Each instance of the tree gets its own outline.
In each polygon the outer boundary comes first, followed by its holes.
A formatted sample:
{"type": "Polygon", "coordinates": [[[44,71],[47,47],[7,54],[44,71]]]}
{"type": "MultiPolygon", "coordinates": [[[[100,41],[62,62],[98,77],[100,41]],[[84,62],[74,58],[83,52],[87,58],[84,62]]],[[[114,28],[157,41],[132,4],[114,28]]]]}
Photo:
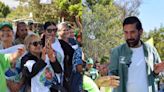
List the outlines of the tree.
{"type": "MultiPolygon", "coordinates": [[[[136,7],[131,9],[131,13],[127,12],[129,8],[125,8],[118,4],[121,4],[121,2],[114,2],[117,0],[85,0],[87,1],[82,4],[84,5],[83,12],[83,18],[82,16],[83,21],[82,22],[84,31],[83,34],[83,49],[86,56],[87,57],[93,57],[95,60],[102,61],[103,58],[110,55],[110,51],[115,47],[119,45],[124,42],[122,27],[122,21],[125,17],[125,13],[127,17],[127,15],[132,15],[132,14],[136,15],[139,13],[135,13],[139,10],[137,10],[140,4],[140,3],[136,1],[138,4],[136,7]]],[[[128,5],[133,3],[134,2],[130,2],[128,5]]],[[[140,0],[139,0],[137,1],[142,1],[140,0]]]]}
{"type": "Polygon", "coordinates": [[[156,29],[150,31],[148,34],[147,40],[148,39],[152,37],[153,37],[154,41],[154,45],[156,48],[160,56],[161,60],[164,60],[164,26],[163,28],[162,26],[158,29],[154,28],[156,29]]]}
{"type": "Polygon", "coordinates": [[[6,18],[7,15],[11,12],[9,7],[4,4],[5,3],[0,2],[0,18],[6,18]]]}
{"type": "Polygon", "coordinates": [[[92,6],[92,11],[88,10],[88,7],[83,8],[83,18],[82,16],[83,22],[82,20],[83,26],[83,30],[84,28],[83,35],[83,48],[84,52],[87,57],[92,57],[97,60],[99,61],[105,56],[109,56],[109,53],[111,49],[115,47],[119,44],[123,42],[121,26],[122,24],[121,17],[122,11],[120,11],[118,7],[117,7],[113,4],[113,1],[110,1],[112,2],[108,2],[106,5],[100,4],[98,3],[92,6]],[[91,12],[88,12],[89,11],[91,12]]]}
{"type": "Polygon", "coordinates": [[[81,0],[52,0],[52,3],[50,4],[41,4],[40,5],[39,0],[31,0],[29,3],[29,5],[31,9],[31,11],[33,14],[34,19],[38,21],[43,22],[50,20],[52,20],[56,21],[60,20],[64,18],[65,20],[74,22],[78,25],[79,20],[81,23],[80,19],[82,15],[82,9],[81,0]]]}
{"type": "Polygon", "coordinates": [[[139,10],[138,9],[142,3],[142,0],[123,0],[125,1],[120,0],[116,0],[115,3],[115,5],[119,7],[123,12],[124,13],[122,17],[124,18],[128,16],[134,16],[135,14],[135,16],[139,15],[139,10]]]}
{"type": "Polygon", "coordinates": [[[19,5],[15,10],[12,10],[10,14],[9,13],[7,17],[9,20],[22,19],[28,19],[29,17],[29,15],[30,11],[28,6],[19,5]]]}

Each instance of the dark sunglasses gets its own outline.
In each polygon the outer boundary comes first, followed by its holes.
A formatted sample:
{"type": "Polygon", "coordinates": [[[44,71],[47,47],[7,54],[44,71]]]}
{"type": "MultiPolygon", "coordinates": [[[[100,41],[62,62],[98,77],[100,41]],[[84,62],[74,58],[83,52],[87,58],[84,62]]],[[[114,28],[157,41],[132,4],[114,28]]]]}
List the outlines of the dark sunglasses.
{"type": "Polygon", "coordinates": [[[49,33],[58,31],[57,30],[57,28],[53,29],[47,29],[48,34],[49,33]]]}
{"type": "Polygon", "coordinates": [[[35,41],[31,43],[34,47],[35,46],[42,45],[42,41],[35,41]]]}

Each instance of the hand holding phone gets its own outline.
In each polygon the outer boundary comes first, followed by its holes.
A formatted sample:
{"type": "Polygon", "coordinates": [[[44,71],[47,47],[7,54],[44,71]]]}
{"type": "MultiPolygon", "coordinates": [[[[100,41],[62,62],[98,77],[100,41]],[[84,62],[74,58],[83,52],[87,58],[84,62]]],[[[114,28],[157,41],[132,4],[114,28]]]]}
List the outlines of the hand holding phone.
{"type": "Polygon", "coordinates": [[[51,38],[50,37],[46,39],[46,45],[45,43],[46,52],[51,62],[55,62],[56,60],[56,54],[51,45],[51,38]]]}

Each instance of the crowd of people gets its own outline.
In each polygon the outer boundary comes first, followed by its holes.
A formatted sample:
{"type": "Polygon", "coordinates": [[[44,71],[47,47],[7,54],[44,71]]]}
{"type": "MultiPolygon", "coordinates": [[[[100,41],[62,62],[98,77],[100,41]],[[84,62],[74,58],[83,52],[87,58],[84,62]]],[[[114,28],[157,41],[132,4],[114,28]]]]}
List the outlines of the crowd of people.
{"type": "Polygon", "coordinates": [[[77,33],[75,36],[74,27],[68,22],[62,22],[57,24],[51,21],[46,22],[42,25],[38,26],[37,28],[33,26],[33,23],[27,24],[21,21],[16,23],[16,28],[14,31],[13,25],[9,22],[1,22],[0,25],[0,80],[1,78],[0,87],[0,92],[164,92],[163,86],[159,86],[159,78],[163,78],[164,64],[161,60],[155,48],[145,43],[141,40],[141,36],[143,32],[142,24],[138,18],[134,16],[126,18],[123,22],[123,29],[126,42],[118,47],[112,49],[110,59],[100,64],[95,62],[93,58],[84,58],[85,54],[83,51],[81,43],[77,40],[78,38],[77,33]]]}
{"type": "Polygon", "coordinates": [[[57,24],[55,22],[51,22],[49,21],[42,25],[40,29],[43,29],[41,30],[38,29],[34,30],[30,27],[24,22],[20,21],[22,22],[17,22],[16,26],[16,30],[13,29],[13,25],[9,22],[1,22],[0,25],[0,36],[1,42],[0,47],[0,51],[2,59],[0,62],[1,68],[0,66],[1,72],[1,77],[3,77],[3,82],[1,82],[0,89],[1,92],[41,92],[39,91],[46,92],[72,92],[70,88],[71,83],[70,80],[72,74],[73,68],[73,63],[71,62],[75,62],[77,57],[79,62],[80,57],[75,56],[75,53],[79,53],[79,49],[81,48],[78,41],[77,41],[73,31],[73,27],[66,22],[64,22],[57,24]],[[13,58],[10,58],[10,53],[12,53],[13,58]],[[40,31],[35,31],[38,30],[40,31]]]}

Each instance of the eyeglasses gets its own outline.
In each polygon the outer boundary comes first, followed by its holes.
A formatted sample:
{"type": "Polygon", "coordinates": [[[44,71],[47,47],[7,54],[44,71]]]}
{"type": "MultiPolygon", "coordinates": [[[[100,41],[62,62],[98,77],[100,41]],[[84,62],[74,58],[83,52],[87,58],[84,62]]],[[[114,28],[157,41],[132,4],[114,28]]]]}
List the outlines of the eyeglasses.
{"type": "Polygon", "coordinates": [[[36,41],[29,43],[31,44],[36,47],[36,46],[41,45],[42,45],[42,41],[36,41]]]}
{"type": "Polygon", "coordinates": [[[57,28],[53,29],[47,29],[48,34],[49,33],[58,31],[57,30],[57,28]]]}

